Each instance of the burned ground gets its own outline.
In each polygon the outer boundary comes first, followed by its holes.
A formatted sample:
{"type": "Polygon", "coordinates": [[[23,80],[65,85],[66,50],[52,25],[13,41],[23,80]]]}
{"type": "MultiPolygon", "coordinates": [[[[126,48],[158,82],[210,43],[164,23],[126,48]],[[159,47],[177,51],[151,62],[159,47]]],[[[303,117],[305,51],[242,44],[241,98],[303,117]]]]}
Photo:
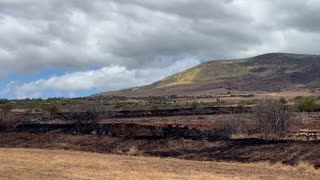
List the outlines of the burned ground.
{"type": "MultiPolygon", "coordinates": [[[[136,147],[142,156],[153,156],[167,158],[175,158],[204,161],[256,162],[269,161],[273,163],[280,162],[287,164],[294,165],[305,160],[320,169],[320,141],[310,141],[306,142],[300,141],[278,140],[266,140],[254,138],[238,139],[228,139],[219,135],[213,130],[215,121],[220,119],[224,119],[230,114],[218,114],[212,115],[165,116],[161,117],[151,117],[145,116],[137,118],[118,118],[114,117],[103,121],[96,129],[85,134],[79,134],[72,123],[64,123],[53,121],[28,121],[19,126],[14,131],[0,132],[0,147],[7,148],[25,148],[58,149],[86,151],[103,153],[126,154],[131,147],[136,147]]],[[[311,120],[307,126],[318,127],[320,123],[320,113],[308,113],[305,117],[309,116],[311,120]]]]}
{"type": "MultiPolygon", "coordinates": [[[[183,109],[179,108],[175,109],[147,110],[134,110],[112,111],[107,112],[103,115],[105,119],[124,118],[133,118],[156,117],[166,117],[181,116],[204,115],[228,114],[233,113],[233,114],[249,112],[252,109],[249,107],[244,107],[238,106],[240,107],[218,107],[196,108],[185,108],[183,109]]],[[[72,119],[69,118],[72,117],[72,112],[58,112],[53,114],[45,113],[16,113],[20,120],[27,123],[30,122],[48,122],[54,120],[63,120],[67,121],[72,119]]]]}
{"type": "Polygon", "coordinates": [[[171,157],[191,160],[208,161],[252,162],[269,161],[273,163],[280,162],[292,165],[302,161],[307,161],[313,164],[315,167],[320,168],[320,154],[319,150],[320,146],[320,141],[305,142],[297,141],[282,141],[254,139],[226,140],[214,140],[216,141],[186,139],[182,138],[160,138],[162,139],[142,137],[138,138],[108,136],[86,135],[74,135],[57,132],[39,133],[19,132],[21,133],[0,133],[0,147],[11,148],[30,148],[53,149],[75,150],[105,153],[109,153],[122,154],[127,152],[132,147],[137,147],[143,156],[171,157]]]}

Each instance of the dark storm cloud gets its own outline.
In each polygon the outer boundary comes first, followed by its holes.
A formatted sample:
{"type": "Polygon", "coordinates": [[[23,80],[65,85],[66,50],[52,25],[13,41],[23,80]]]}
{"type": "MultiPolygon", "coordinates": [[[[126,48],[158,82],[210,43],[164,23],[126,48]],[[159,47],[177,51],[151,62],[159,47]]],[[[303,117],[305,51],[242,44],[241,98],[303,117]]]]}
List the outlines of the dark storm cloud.
{"type": "Polygon", "coordinates": [[[315,0],[306,1],[294,0],[204,0],[200,1],[186,0],[168,0],[158,1],[136,0],[94,0],[90,1],[82,0],[0,0],[0,62],[3,68],[0,75],[4,75],[9,72],[26,71],[26,72],[49,66],[83,68],[90,66],[101,66],[118,65],[131,69],[155,67],[166,67],[171,65],[175,57],[215,59],[244,57],[274,51],[293,51],[301,53],[318,53],[315,42],[309,40],[318,38],[320,29],[319,16],[320,2],[315,0]]]}
{"type": "Polygon", "coordinates": [[[320,16],[319,12],[320,8],[320,1],[312,0],[308,0],[310,1],[301,1],[294,6],[289,9],[287,9],[287,13],[290,15],[285,16],[285,17],[282,22],[285,24],[289,27],[296,28],[302,31],[318,32],[319,34],[320,28],[320,16]]]}
{"type": "Polygon", "coordinates": [[[132,4],[146,8],[157,12],[161,12],[169,14],[174,14],[179,16],[183,18],[194,19],[194,20],[199,19],[215,19],[220,21],[229,20],[233,21],[234,19],[241,20],[251,19],[245,12],[241,12],[237,11],[238,7],[234,5],[232,0],[222,0],[200,1],[187,1],[179,0],[168,3],[168,1],[158,1],[136,0],[120,0],[115,2],[127,4],[132,4]]]}

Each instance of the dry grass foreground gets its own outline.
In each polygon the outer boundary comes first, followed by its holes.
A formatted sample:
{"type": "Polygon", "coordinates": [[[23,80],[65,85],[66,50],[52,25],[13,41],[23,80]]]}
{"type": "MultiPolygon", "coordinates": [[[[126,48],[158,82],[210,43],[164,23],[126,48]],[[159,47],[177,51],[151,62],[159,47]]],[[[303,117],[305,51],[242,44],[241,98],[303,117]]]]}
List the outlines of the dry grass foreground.
{"type": "Polygon", "coordinates": [[[296,168],[280,165],[271,165],[267,163],[251,164],[204,162],[170,159],[165,159],[145,157],[138,157],[88,153],[71,151],[49,150],[21,149],[0,149],[0,179],[131,179],[193,179],[284,179],[315,179],[319,178],[320,173],[314,170],[310,171],[308,167],[296,168]]]}

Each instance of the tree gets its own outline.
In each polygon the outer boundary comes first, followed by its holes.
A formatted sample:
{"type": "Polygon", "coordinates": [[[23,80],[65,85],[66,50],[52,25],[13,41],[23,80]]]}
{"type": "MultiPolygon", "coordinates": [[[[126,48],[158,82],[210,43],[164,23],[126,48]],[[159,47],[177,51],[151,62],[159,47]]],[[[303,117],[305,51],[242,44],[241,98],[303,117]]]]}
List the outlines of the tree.
{"type": "Polygon", "coordinates": [[[257,128],[257,132],[266,135],[274,135],[282,137],[285,136],[296,123],[297,119],[294,112],[292,107],[288,106],[286,103],[286,101],[280,100],[265,99],[260,101],[259,101],[255,108],[253,112],[255,120],[256,120],[257,128]]]}

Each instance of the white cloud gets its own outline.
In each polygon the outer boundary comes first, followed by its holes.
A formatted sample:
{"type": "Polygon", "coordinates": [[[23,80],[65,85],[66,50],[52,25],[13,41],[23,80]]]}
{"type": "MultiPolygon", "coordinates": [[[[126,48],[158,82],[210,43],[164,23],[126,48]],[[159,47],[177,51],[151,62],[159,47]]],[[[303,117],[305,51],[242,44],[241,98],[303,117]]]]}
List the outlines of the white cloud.
{"type": "Polygon", "coordinates": [[[100,91],[107,91],[118,90],[131,87],[144,85],[158,80],[170,75],[181,71],[194,66],[200,64],[200,61],[195,59],[186,59],[177,61],[167,68],[166,69],[153,67],[152,68],[136,69],[127,69],[126,67],[122,66],[115,65],[101,68],[97,70],[83,71],[70,73],[60,76],[53,76],[47,79],[42,79],[22,84],[17,84],[12,82],[7,86],[6,91],[2,92],[3,95],[10,92],[14,92],[15,96],[19,98],[30,97],[42,97],[44,93],[49,90],[59,92],[64,92],[64,94],[71,94],[75,95],[77,91],[86,90],[98,89],[100,91]]]}
{"type": "MultiPolygon", "coordinates": [[[[294,44],[296,38],[285,33],[289,30],[296,30],[298,38],[305,35],[315,37],[319,36],[320,28],[318,21],[320,16],[315,13],[319,5],[319,1],[282,0],[281,2],[276,0],[205,0],[201,1],[185,0],[165,0],[157,2],[142,0],[112,0],[108,1],[100,0],[91,1],[73,0],[46,0],[38,1],[32,0],[8,1],[0,0],[0,63],[3,68],[0,77],[10,72],[28,72],[47,67],[69,67],[82,69],[92,65],[103,67],[113,64],[130,68],[156,67],[160,66],[165,67],[171,65],[172,57],[180,56],[187,57],[200,56],[206,59],[237,58],[245,54],[250,55],[275,51],[294,51],[305,46],[298,44],[294,44]],[[274,41],[288,39],[280,46],[274,46],[274,41]],[[164,59],[160,63],[159,59],[164,59]]],[[[303,53],[316,53],[319,49],[305,48],[303,53]]],[[[318,46],[315,42],[310,47],[318,46]]]]}
{"type": "Polygon", "coordinates": [[[174,66],[173,58],[178,57],[188,58],[199,57],[208,60],[242,58],[270,52],[282,52],[319,54],[318,41],[320,34],[319,11],[320,3],[316,0],[303,1],[297,0],[205,0],[198,1],[190,0],[164,0],[160,1],[140,0],[90,0],[0,0],[0,62],[1,66],[0,79],[6,78],[9,73],[21,73],[26,74],[46,68],[70,68],[79,72],[37,81],[21,86],[27,90],[40,91],[39,89],[74,89],[97,88],[102,90],[117,89],[131,85],[138,85],[159,79],[163,74],[159,73],[152,78],[148,77],[138,77],[140,73],[155,69],[169,69],[174,66]],[[107,77],[108,72],[112,78],[107,81],[108,87],[103,86],[100,82],[107,82],[101,78],[89,83],[90,78],[103,74],[107,77]],[[99,67],[99,71],[84,71],[90,67],[99,67]],[[76,78],[81,78],[83,82],[69,83],[76,78]],[[119,76],[111,76],[117,72],[110,71],[118,71],[119,76]],[[61,82],[62,78],[67,79],[61,82]]]}

